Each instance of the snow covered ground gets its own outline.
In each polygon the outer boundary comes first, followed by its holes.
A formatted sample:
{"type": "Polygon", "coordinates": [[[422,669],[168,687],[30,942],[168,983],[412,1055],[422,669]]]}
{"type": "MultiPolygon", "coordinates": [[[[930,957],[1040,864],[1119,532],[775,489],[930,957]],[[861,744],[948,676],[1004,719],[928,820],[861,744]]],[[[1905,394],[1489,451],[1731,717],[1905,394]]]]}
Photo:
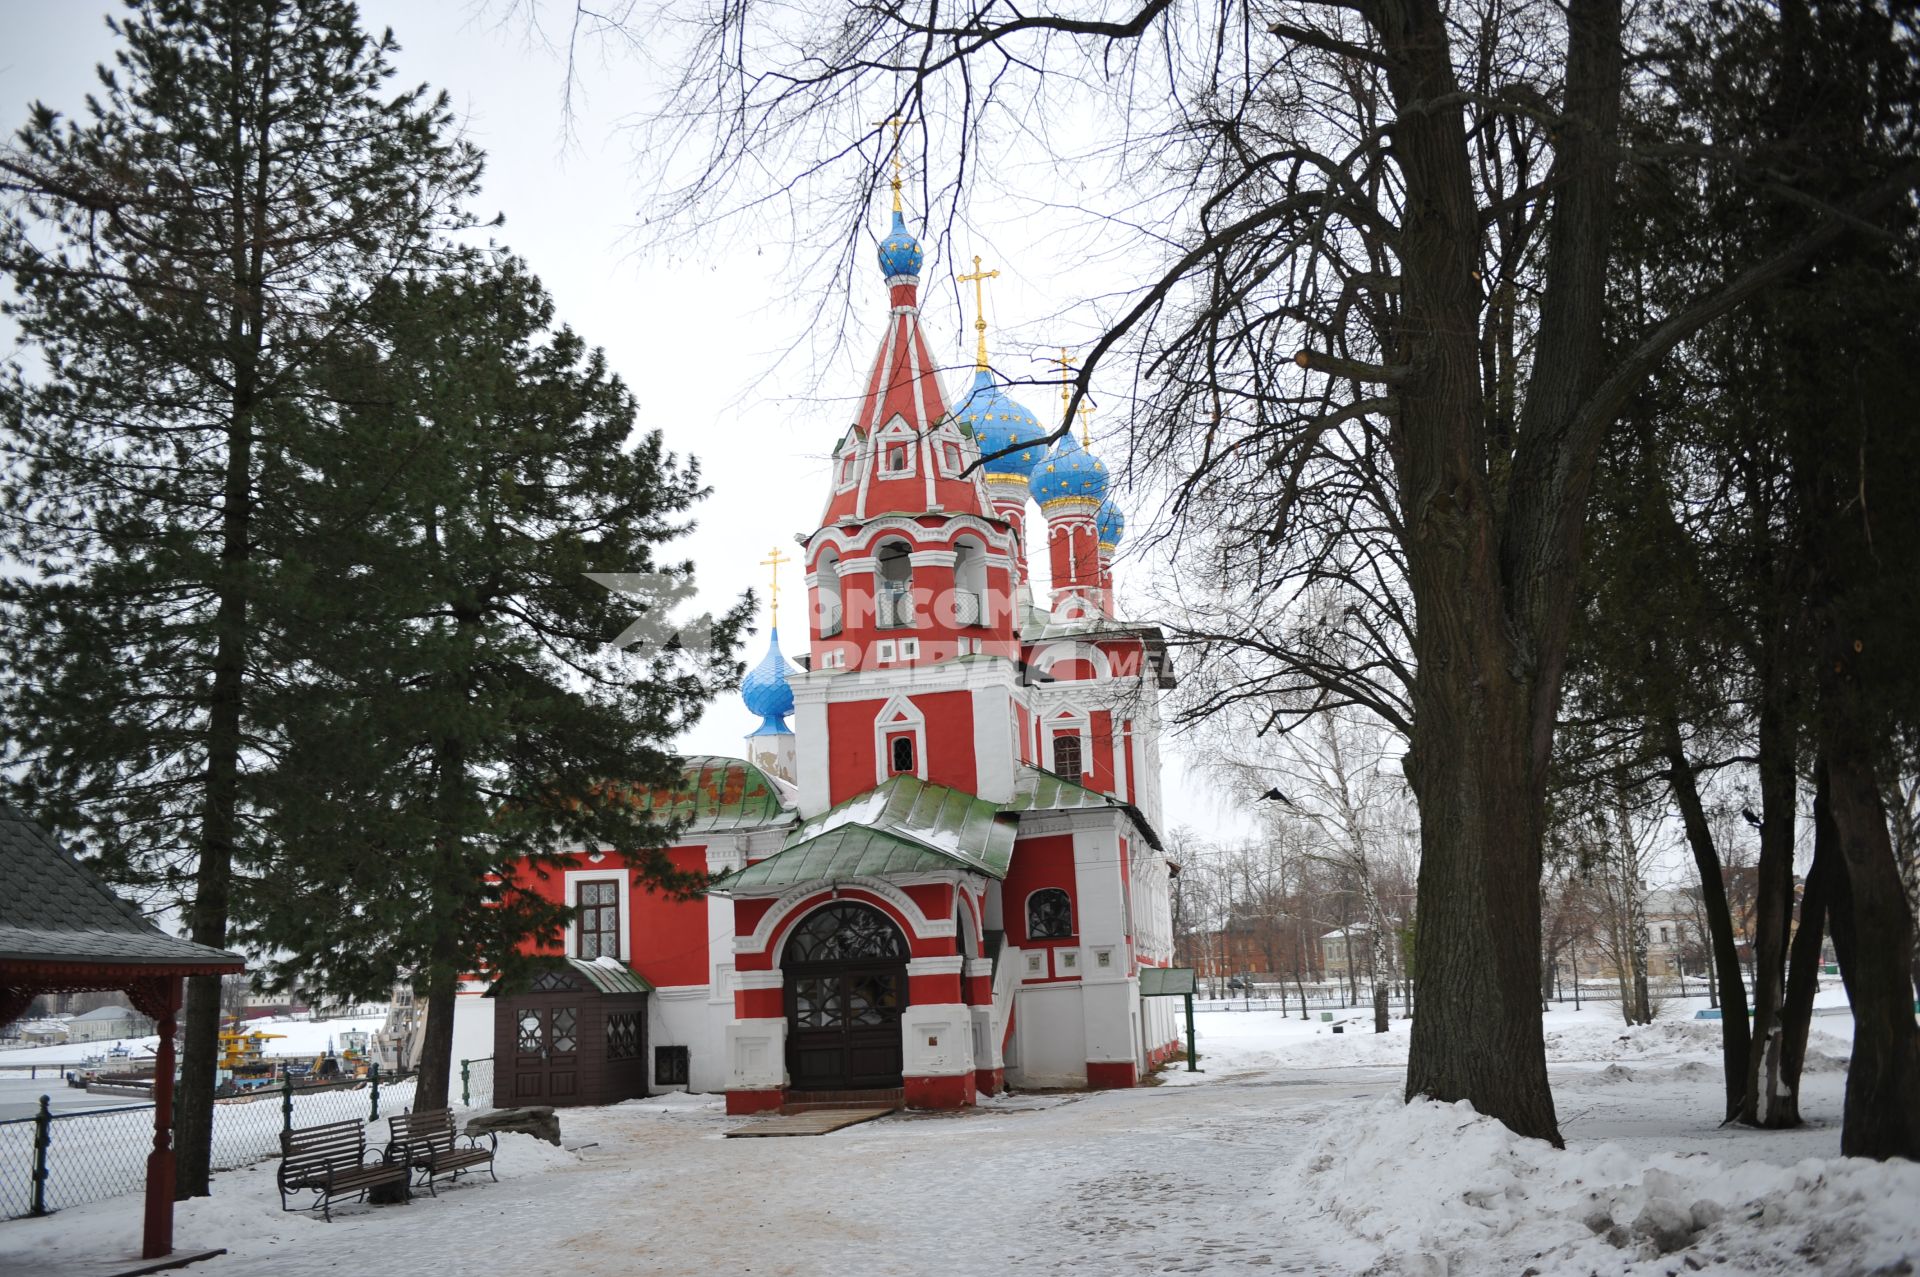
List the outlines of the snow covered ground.
{"type": "MultiPolygon", "coordinates": [[[[1169,1070],[1163,1085],[1122,1092],[1005,1096],[964,1115],[899,1115],[818,1138],[724,1141],[731,1119],[713,1098],[676,1096],[562,1113],[565,1148],[503,1136],[497,1184],[482,1179],[400,1207],[347,1206],[332,1223],[279,1211],[270,1163],[218,1176],[215,1198],[184,1205],[177,1230],[181,1247],[229,1248],[193,1273],[298,1277],[341,1269],[503,1271],[529,1274],[1098,1273],[1608,1274],[1908,1272],[1920,1259],[1920,1166],[1848,1162],[1837,1157],[1846,1017],[1816,1020],[1818,1066],[1806,1079],[1807,1129],[1784,1134],[1719,1129],[1718,1027],[1675,1004],[1659,1024],[1630,1031],[1606,1005],[1547,1013],[1552,1072],[1567,1151],[1516,1138],[1462,1106],[1398,1103],[1407,1024],[1382,1037],[1260,1011],[1200,1016],[1201,1075],[1169,1070]]],[[[137,1196],[0,1225],[0,1274],[59,1273],[62,1262],[138,1246],[137,1196]]]]}

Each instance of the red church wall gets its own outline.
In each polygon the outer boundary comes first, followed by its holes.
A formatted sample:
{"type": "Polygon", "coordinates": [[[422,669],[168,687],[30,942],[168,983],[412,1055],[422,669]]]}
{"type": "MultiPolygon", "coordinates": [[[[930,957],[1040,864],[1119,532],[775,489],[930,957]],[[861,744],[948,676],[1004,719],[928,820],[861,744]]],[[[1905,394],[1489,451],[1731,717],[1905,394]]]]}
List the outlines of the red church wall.
{"type": "MultiPolygon", "coordinates": [[[[930,883],[904,887],[905,891],[927,918],[935,920],[954,917],[955,911],[954,889],[946,884],[930,883]]],[[[946,953],[948,949],[940,948],[927,955],[920,955],[916,945],[916,956],[932,956],[937,953],[946,953]]]]}
{"type": "Polygon", "coordinates": [[[1113,718],[1111,712],[1106,710],[1095,710],[1090,715],[1089,726],[1091,747],[1088,773],[1082,782],[1086,787],[1102,792],[1112,792],[1115,786],[1114,739],[1113,718]]]}
{"type": "MultiPolygon", "coordinates": [[[[631,905],[629,940],[632,967],[658,988],[708,983],[708,909],[706,900],[674,901],[646,888],[635,888],[628,894],[631,905]]],[[[706,846],[675,847],[667,853],[676,869],[687,872],[706,871],[706,846]]]]}
{"type": "MultiPolygon", "coordinates": [[[[974,793],[976,780],[971,691],[958,691],[919,694],[909,698],[924,720],[927,781],[974,793]]],[[[875,787],[876,770],[874,730],[877,715],[888,697],[838,703],[828,705],[829,757],[829,803],[837,804],[875,787]]]]}
{"type": "MultiPolygon", "coordinates": [[[[523,860],[516,871],[516,880],[525,890],[549,902],[571,906],[565,874],[568,870],[620,873],[628,885],[621,902],[630,965],[656,987],[705,984],[708,980],[708,910],[704,899],[678,902],[636,884],[617,856],[609,856],[594,864],[585,852],[568,857],[569,864],[547,867],[543,876],[523,860]]],[[[706,871],[706,844],[671,847],[666,853],[676,870],[702,872],[706,871]]],[[[566,953],[570,947],[565,941],[551,946],[526,945],[526,952],[566,953]]]]}
{"type": "Polygon", "coordinates": [[[1009,873],[1003,884],[1005,923],[1009,943],[1020,948],[1056,948],[1077,946],[1081,927],[1080,908],[1076,893],[1072,835],[1062,834],[1019,840],[1016,845],[1009,873]],[[1035,891],[1051,887],[1065,889],[1073,903],[1074,936],[1063,939],[1030,939],[1027,934],[1027,897],[1035,891]]]}
{"type": "Polygon", "coordinates": [[[912,697],[914,704],[926,718],[926,737],[928,745],[928,781],[971,793],[977,792],[972,696],[969,691],[951,691],[912,697]]]}

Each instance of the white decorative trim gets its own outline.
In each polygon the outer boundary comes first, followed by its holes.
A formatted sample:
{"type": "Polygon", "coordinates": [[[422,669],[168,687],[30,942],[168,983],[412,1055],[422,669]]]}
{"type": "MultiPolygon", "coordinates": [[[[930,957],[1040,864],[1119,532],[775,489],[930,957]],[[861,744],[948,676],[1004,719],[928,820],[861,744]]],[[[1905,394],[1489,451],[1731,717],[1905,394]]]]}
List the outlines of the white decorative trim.
{"type": "Polygon", "coordinates": [[[961,956],[956,954],[914,958],[907,963],[907,973],[910,978],[916,976],[930,976],[961,975],[966,960],[961,956]]]}
{"type": "MultiPolygon", "coordinates": [[[[563,870],[563,903],[577,909],[578,899],[577,885],[584,882],[615,882],[620,888],[618,898],[619,918],[618,935],[620,960],[630,962],[632,923],[631,902],[632,890],[627,871],[617,866],[611,869],[563,870]]],[[[570,957],[578,957],[578,917],[567,922],[563,951],[570,957]]]]}
{"type": "Polygon", "coordinates": [[[1051,667],[1062,660],[1085,659],[1094,669],[1094,681],[1106,681],[1113,677],[1110,657],[1097,646],[1078,640],[1068,640],[1050,643],[1035,653],[1030,661],[1030,665],[1042,672],[1050,671],[1051,667]]]}
{"type": "MultiPolygon", "coordinates": [[[[784,921],[810,899],[831,887],[842,891],[857,890],[884,900],[906,918],[911,929],[911,939],[951,938],[955,935],[953,918],[927,919],[913,899],[891,882],[877,878],[858,876],[836,880],[832,883],[816,882],[795,886],[782,895],[761,919],[750,936],[736,936],[734,941],[735,953],[763,953],[784,921]]],[[[833,903],[830,899],[819,904],[833,903]]]]}
{"type": "Polygon", "coordinates": [[[926,566],[952,568],[955,564],[957,557],[957,550],[913,550],[909,556],[909,563],[916,568],[926,566]]]}
{"type": "Polygon", "coordinates": [[[890,533],[897,533],[922,546],[949,543],[962,534],[970,532],[980,537],[989,551],[996,550],[1012,558],[1016,553],[1016,534],[1003,520],[970,513],[948,513],[940,527],[927,528],[908,516],[887,514],[868,519],[857,515],[858,525],[850,530],[837,521],[818,528],[806,542],[807,557],[812,562],[822,548],[830,545],[846,557],[851,550],[853,558],[864,554],[874,541],[890,533]]]}
{"type": "Polygon", "coordinates": [[[906,732],[912,736],[915,754],[915,775],[925,781],[928,777],[926,727],[924,713],[905,695],[897,694],[889,698],[876,713],[873,724],[873,740],[875,752],[875,785],[882,784],[892,775],[889,736],[906,732]]]}
{"type": "Polygon", "coordinates": [[[1070,733],[1076,736],[1080,743],[1081,765],[1075,782],[1083,785],[1094,770],[1093,738],[1091,726],[1091,713],[1080,705],[1067,703],[1047,707],[1040,715],[1040,758],[1045,769],[1059,774],[1055,756],[1055,741],[1057,736],[1070,733]]]}
{"type": "Polygon", "coordinates": [[[736,990],[767,990],[784,988],[784,976],[782,971],[776,968],[772,970],[758,971],[735,971],[733,984],[736,990]]]}
{"type": "Polygon", "coordinates": [[[971,978],[976,977],[989,976],[993,974],[994,962],[992,958],[968,958],[966,965],[965,975],[971,978]]]}
{"type": "Polygon", "coordinates": [[[710,988],[709,984],[696,985],[657,987],[654,991],[654,996],[662,1001],[707,1001],[710,988]]]}

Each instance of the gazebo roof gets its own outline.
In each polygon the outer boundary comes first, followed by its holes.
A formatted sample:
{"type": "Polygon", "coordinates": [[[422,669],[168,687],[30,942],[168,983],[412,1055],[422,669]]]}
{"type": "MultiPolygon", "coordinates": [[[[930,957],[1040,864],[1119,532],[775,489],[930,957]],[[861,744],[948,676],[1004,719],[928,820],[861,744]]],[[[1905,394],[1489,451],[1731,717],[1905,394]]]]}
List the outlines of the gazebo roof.
{"type": "Polygon", "coordinates": [[[0,880],[7,888],[0,896],[0,963],[54,964],[75,969],[91,966],[151,968],[156,973],[210,973],[244,968],[243,960],[237,955],[165,934],[132,905],[118,896],[13,804],[0,799],[0,880]]]}

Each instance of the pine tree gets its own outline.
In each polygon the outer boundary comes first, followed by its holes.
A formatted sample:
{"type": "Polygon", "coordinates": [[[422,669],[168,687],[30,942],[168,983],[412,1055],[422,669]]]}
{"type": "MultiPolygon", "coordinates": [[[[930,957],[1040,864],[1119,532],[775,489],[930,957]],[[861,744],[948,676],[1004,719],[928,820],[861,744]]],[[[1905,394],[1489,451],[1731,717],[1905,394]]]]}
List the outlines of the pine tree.
{"type": "Polygon", "coordinates": [[[444,1105],[451,1061],[453,999],[463,973],[515,980],[524,973],[523,940],[553,942],[570,912],[527,891],[512,862],[590,846],[622,853],[640,881],[674,896],[698,892],[705,878],[676,871],[663,853],[675,830],[634,796],[679,782],[678,762],[665,748],[740,671],[731,654],[745,612],[693,621],[671,642],[669,609],[691,593],[691,564],[662,561],[659,551],[702,490],[696,467],[665,452],[657,432],[634,437],[634,397],[571,330],[554,327],[552,301],[520,262],[474,251],[456,272],[398,279],[375,298],[379,339],[345,350],[331,371],[334,396],[355,405],[299,452],[293,485],[334,494],[341,521],[308,529],[308,550],[276,597],[299,604],[286,627],[303,635],[301,659],[327,696],[300,696],[288,709],[276,863],[243,904],[252,938],[283,955],[277,972],[347,997],[383,997],[398,978],[410,978],[428,1011],[416,1106],[444,1105]],[[638,608],[653,642],[621,649],[610,645],[638,608]],[[615,596],[595,580],[619,573],[629,588],[615,596]]]}
{"type": "MultiPolygon", "coordinates": [[[[12,197],[0,226],[0,262],[17,295],[7,308],[40,362],[0,387],[5,455],[0,461],[1,552],[28,565],[29,578],[9,580],[4,593],[6,763],[26,762],[22,797],[49,825],[81,838],[119,878],[149,883],[183,908],[192,940],[226,946],[233,879],[259,852],[261,803],[255,776],[281,736],[263,694],[295,677],[284,641],[270,632],[275,564],[311,516],[290,506],[287,452],[327,409],[312,378],[318,357],[355,327],[371,284],[426,256],[437,233],[460,223],[481,162],[454,134],[445,96],[391,90],[393,38],[366,36],[345,0],[138,0],[112,28],[124,43],[76,120],[39,104],[0,163],[12,197]]],[[[206,1194],[220,990],[210,977],[189,981],[176,1125],[181,1196],[206,1194]]]]}

